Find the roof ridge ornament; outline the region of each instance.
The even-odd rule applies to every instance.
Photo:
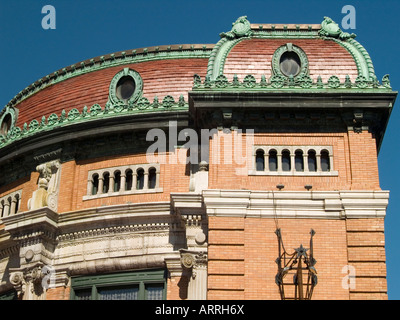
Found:
[[[325,16],[324,20],[321,24],[321,28],[318,32],[320,36],[327,37],[337,38],[344,41],[352,38],[353,40],[356,36],[357,35],[353,33],[352,34],[345,32],[344,32],[340,29],[339,25],[330,18]]]
[[[251,36],[253,33],[250,22],[247,20],[247,16],[240,16],[233,24],[232,22],[232,27],[231,31],[221,33],[220,36],[222,38],[226,38],[230,40],[232,40],[236,38],[247,37]]]

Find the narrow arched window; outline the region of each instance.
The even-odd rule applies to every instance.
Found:
[[[133,179],[133,173],[131,169],[130,169],[126,171],[126,177],[125,186],[125,190],[129,190],[128,191],[132,189]]]
[[[308,168],[310,172],[316,172],[317,170],[316,156],[316,152],[313,150],[309,150],[308,153]]]
[[[264,151],[262,150],[257,150],[256,155],[256,171],[264,171],[265,169]]]
[[[284,150],[282,153],[282,171],[289,172],[287,171],[291,171],[291,165],[290,152],[288,150]]]
[[[269,167],[269,171],[277,171],[278,167],[277,158],[277,151],[275,150],[270,150],[269,153],[269,158],[268,163]]]
[[[140,190],[144,188],[144,169],[139,169],[137,170],[137,174],[136,189],[139,190]]]
[[[99,176],[98,174],[94,174],[92,177],[92,192],[91,190],[92,195],[96,195],[98,193],[99,181]]]
[[[108,193],[109,191],[109,186],[110,174],[108,172],[103,174],[103,188],[102,193]]]
[[[295,155],[295,170],[299,172],[303,172],[304,170],[304,164],[303,155],[303,151],[299,150],[296,150]]]
[[[1,217],[5,216],[4,215],[5,208],[5,204],[4,199],[1,203]]]
[[[16,194],[15,197],[15,208],[14,212],[15,214],[18,213],[19,208],[20,204],[20,198],[19,194]]]
[[[329,152],[327,150],[323,150],[322,152],[321,150],[321,171],[327,172],[330,171],[330,163]]]
[[[150,189],[154,189],[156,186],[156,170],[155,168],[151,168],[149,169],[149,173],[148,188]]]
[[[120,191],[121,185],[121,173],[120,171],[116,171],[114,174],[114,182],[113,191],[116,192]]]
[[[13,213],[15,212],[11,212],[12,202],[12,198],[10,197],[9,196],[7,200],[8,212],[5,213],[8,215],[8,216],[12,214]]]

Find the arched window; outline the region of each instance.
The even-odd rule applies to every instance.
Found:
[[[96,195],[98,193],[99,181],[99,176],[98,174],[94,174],[92,177],[92,192],[91,190],[92,195]]]
[[[11,213],[12,199],[11,197],[8,197],[7,201],[6,199],[7,204],[7,208],[8,212],[5,212],[8,216],[11,215],[12,211]]]
[[[308,168],[310,172],[316,172],[317,170],[316,153],[314,150],[309,150],[308,153]]]
[[[257,150],[256,153],[256,171],[264,171],[265,169],[264,151],[262,150]]]
[[[3,200],[0,205],[1,205],[1,217],[4,217],[5,207],[5,201]]]
[[[137,174],[136,189],[139,190],[143,189],[144,187],[144,169],[141,168],[137,170]]]
[[[269,167],[269,171],[277,171],[278,167],[277,158],[277,151],[275,150],[270,150],[269,153],[269,159],[268,163]]]
[[[121,173],[120,171],[116,171],[114,174],[114,182],[113,191],[116,192],[120,191],[121,185]]]
[[[108,193],[109,191],[109,186],[110,174],[107,172],[103,174],[103,188],[102,193]]]
[[[282,153],[282,171],[291,171],[291,165],[290,152],[288,150],[284,150]]]
[[[329,152],[326,150],[322,150],[321,153],[321,171],[327,172],[330,171],[330,165]]]
[[[148,188],[150,189],[154,189],[156,186],[156,170],[155,168],[151,168],[149,169],[149,173]]]
[[[299,172],[303,172],[304,170],[304,164],[303,155],[303,151],[299,150],[296,150],[295,155],[295,170]]]
[[[14,214],[18,213],[19,208],[20,204],[20,198],[19,194],[16,194],[15,197],[15,208],[14,212],[15,210]]]
[[[133,173],[131,169],[128,169],[126,172],[125,191],[126,190],[128,191],[132,189],[133,181]]]

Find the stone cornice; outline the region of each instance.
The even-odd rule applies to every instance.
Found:
[[[127,225],[143,225],[143,228],[152,229],[168,229],[169,225],[174,223],[174,216],[170,209],[170,202],[155,202],[151,203],[127,204],[93,208],[61,213],[58,222],[60,233],[65,233],[72,232],[79,229],[95,229],[97,225],[104,225],[105,222],[108,227]]]
[[[203,196],[208,216],[241,217],[274,218],[290,218],[323,219],[378,218],[385,218],[389,195],[389,191],[307,191],[303,192],[287,191],[261,191],[239,190],[203,190]]]

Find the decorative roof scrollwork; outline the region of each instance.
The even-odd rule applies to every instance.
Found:
[[[160,102],[157,96],[152,103],[146,97],[142,97],[135,102],[128,105],[124,104],[117,104],[113,106],[109,104],[102,108],[99,104],[95,104],[90,107],[84,106],[82,112],[75,108],[68,111],[63,110],[60,116],[54,113],[47,118],[43,116],[40,122],[34,118],[29,124],[25,123],[22,129],[18,127],[14,126],[4,135],[0,134],[0,148],[16,141],[44,131],[63,126],[75,124],[88,121],[94,121],[109,117],[122,116],[127,116],[141,113],[173,111],[188,111],[188,104],[185,100],[182,94],[177,101],[171,95],[167,95]]]
[[[291,89],[296,90],[319,89],[342,90],[348,91],[357,90],[371,90],[386,91],[391,89],[389,75],[384,75],[381,85],[375,77],[370,80],[363,76],[358,76],[353,83],[348,75],[342,82],[337,75],[331,75],[325,83],[319,75],[317,79],[313,79],[306,73],[300,73],[297,77],[291,76],[287,77],[280,74],[272,75],[268,82],[264,74],[259,81],[252,75],[246,75],[242,81],[235,74],[230,82],[225,75],[221,74],[215,80],[211,80],[209,76],[206,76],[203,83],[198,75],[194,75],[193,91],[205,91],[209,90],[214,91],[251,90],[258,91],[284,90]]]

